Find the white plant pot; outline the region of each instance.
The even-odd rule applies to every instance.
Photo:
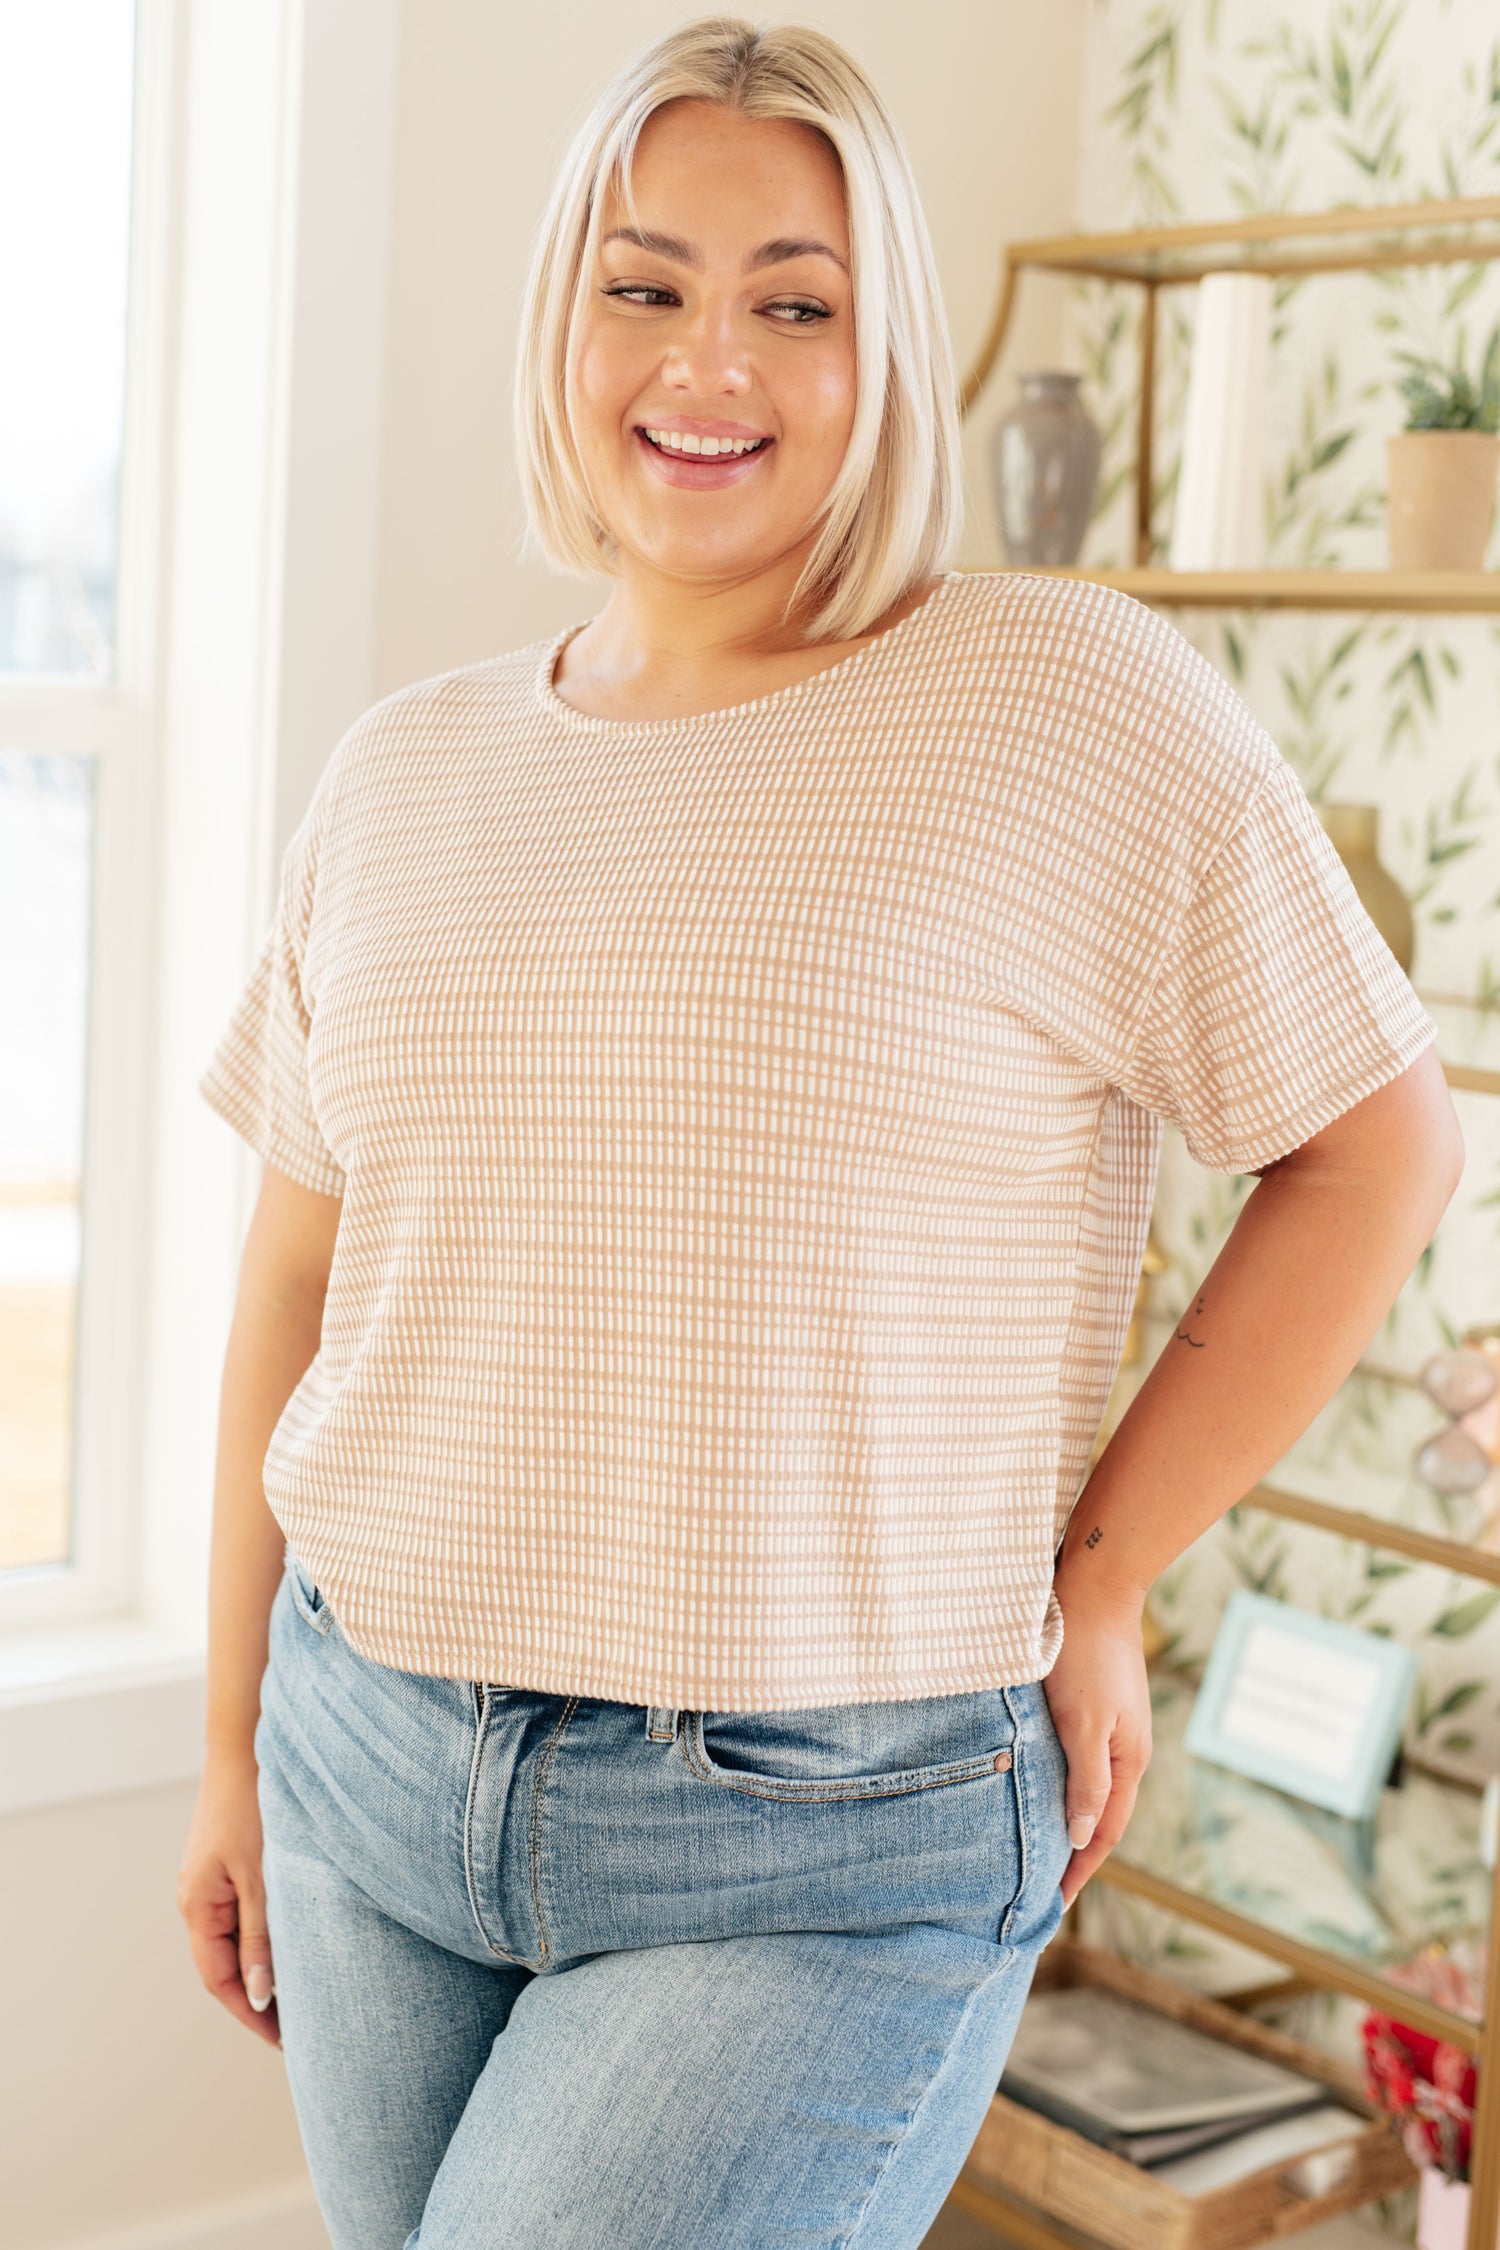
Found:
[[[1417,2250],[1467,2250],[1471,2190],[1469,2182],[1450,2180],[1436,2167],[1424,2166],[1420,2172],[1417,2229]]]

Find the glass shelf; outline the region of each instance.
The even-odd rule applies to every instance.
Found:
[[[1115,568],[1032,564],[962,567],[1002,574],[1083,579],[1121,591],[1152,606],[1261,610],[1382,612],[1489,615],[1500,613],[1500,570],[1278,569],[1203,571],[1141,566]]]
[[[1398,265],[1479,261],[1500,256],[1500,196],[1384,206],[1359,205],[1309,213],[1265,213],[1197,224],[1032,238],[1006,244],[1008,266],[1159,284],[1192,282],[1213,271],[1252,271],[1275,275],[1365,269]]]
[[[1188,1754],[1183,1740],[1197,1685],[1190,1676],[1163,1668],[1152,1675],[1153,1751],[1126,1833],[1099,1871],[1101,1878],[1226,1929],[1253,1948],[1298,1965],[1309,1951],[1349,1973],[1335,1980],[1372,1998],[1380,1976],[1428,1942],[1482,1929],[1488,1919],[1491,1880],[1479,1856],[1479,1793],[1409,1766],[1400,1787],[1386,1788],[1371,1822],[1351,1821]],[[1429,2009],[1406,1994],[1408,2021]],[[1479,2022],[1435,2010],[1452,2028]]]
[[[1418,1477],[1411,1463],[1416,1447],[1445,1427],[1445,1417],[1412,1376],[1357,1367],[1245,1502],[1353,1538],[1369,1539],[1418,1563],[1465,1571],[1478,1579],[1500,1584],[1500,1467],[1475,1493],[1440,1495]],[[1141,1357],[1120,1371],[1102,1429],[1110,1435],[1174,1330],[1173,1318],[1150,1314],[1141,1320]]]
[[[1434,1491],[1416,1473],[1411,1461],[1417,1447],[1447,1426],[1444,1415],[1418,1384],[1404,1378],[1357,1368],[1263,1481],[1274,1492],[1360,1513],[1430,1539],[1483,1548],[1500,1564],[1500,1523],[1496,1522],[1500,1497],[1500,1471],[1475,1492],[1447,1495]]]

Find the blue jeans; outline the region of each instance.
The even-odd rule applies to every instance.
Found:
[[[274,1604],[256,1740],[269,1929],[286,2066],[303,2144],[334,2250],[903,2250],[921,2243],[970,2149],[1003,2067],[1036,1962],[1062,1919],[1066,1763],[1040,1682],[949,1696],[760,1713],[677,1711],[410,1673],[359,1656],[290,1548]]]

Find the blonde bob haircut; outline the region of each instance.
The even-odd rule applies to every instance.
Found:
[[[622,69],[597,98],[564,155],[535,239],[521,312],[513,401],[516,454],[527,520],[520,553],[537,552],[566,576],[614,570],[620,550],[593,501],[566,416],[565,374],[571,326],[595,271],[607,184],[638,225],[630,171],[639,135],[649,117],[666,103],[693,97],[750,118],[798,121],[822,135],[841,167],[850,239],[856,373],[856,409],[846,454],[820,516],[818,535],[783,611],[783,623],[806,605],[806,643],[860,637],[927,575],[949,566],[963,514],[957,382],[931,240],[910,165],[894,124],[869,80],[841,46],[815,29],[714,15],[692,21],[656,41]]]

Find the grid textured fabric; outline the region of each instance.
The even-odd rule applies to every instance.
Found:
[[[1278,749],[1219,671],[1150,607],[1091,581],[951,570],[899,624],[810,677],[711,715],[626,723],[576,712],[552,686],[556,656],[581,625],[388,695],[338,741],[283,859],[275,918],[198,1091],[268,1161],[305,1187],[343,1199],[318,1351],[283,1412],[263,1463],[268,1505],[360,1654],[403,1670],[665,1707],[758,1710],[965,1692],[1045,1677],[1062,1643],[1052,1567],[1116,1373],[1139,1273],[1165,1117],[1201,1164],[1228,1173],[1265,1167],[1406,1068],[1436,1035]]]

